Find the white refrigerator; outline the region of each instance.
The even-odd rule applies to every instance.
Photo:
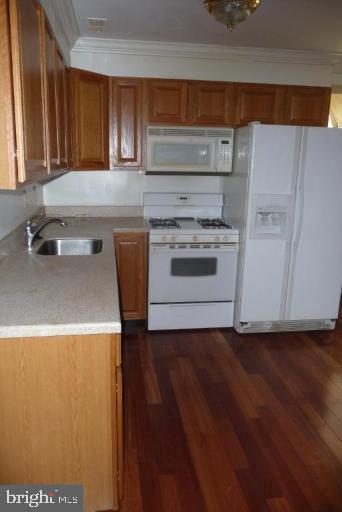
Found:
[[[342,130],[333,129],[252,124],[236,130],[234,148],[233,175],[225,180],[224,188],[225,196],[224,214],[240,231],[240,246],[237,287],[234,317],[234,326],[238,333],[321,329],[333,329],[338,314],[342,282]]]

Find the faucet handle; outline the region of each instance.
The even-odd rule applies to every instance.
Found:
[[[34,226],[30,218],[29,221],[28,219],[25,225],[25,228],[26,232],[30,232],[33,226]]]

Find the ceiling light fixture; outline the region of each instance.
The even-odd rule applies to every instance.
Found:
[[[208,11],[215,17],[217,21],[224,23],[231,32],[235,28],[237,24],[248,18],[257,8],[261,3],[262,0],[204,0],[204,4]]]

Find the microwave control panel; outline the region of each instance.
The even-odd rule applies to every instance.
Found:
[[[218,140],[218,157],[217,172],[228,173],[232,172],[232,140],[227,138],[222,138]]]

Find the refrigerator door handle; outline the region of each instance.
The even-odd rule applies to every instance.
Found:
[[[292,247],[290,257],[290,264],[288,276],[288,285],[285,309],[285,319],[287,319],[291,312],[291,307],[293,291],[293,284],[298,247],[301,237],[303,224],[305,201],[304,180],[305,182],[305,168],[304,163],[307,150],[308,130],[307,128],[302,128],[302,136],[301,138],[302,142],[299,161],[297,186],[296,201],[296,209],[295,218],[297,221],[293,235]]]

